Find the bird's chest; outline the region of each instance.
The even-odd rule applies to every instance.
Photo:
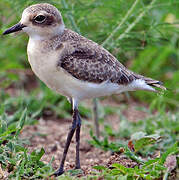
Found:
[[[60,80],[61,77],[57,76],[59,70],[57,68],[58,59],[58,55],[55,51],[47,50],[47,51],[43,49],[43,46],[41,46],[36,42],[30,41],[27,48],[28,58],[28,60],[30,64],[33,71],[36,75],[41,80],[50,88],[56,91],[62,83],[63,80]],[[57,81],[58,78],[58,83]]]

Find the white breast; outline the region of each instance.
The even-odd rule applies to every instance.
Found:
[[[50,88],[61,94],[69,97],[73,97],[80,100],[88,98],[90,98],[102,96],[109,95],[115,92],[119,87],[117,84],[107,83],[107,82],[99,84],[84,82],[81,81],[77,79],[72,76],[62,68],[57,68],[58,57],[60,57],[59,52],[54,51],[46,52],[44,53],[40,45],[39,47],[39,42],[36,40],[31,39],[29,40],[28,49],[28,59],[32,69],[35,74]]]

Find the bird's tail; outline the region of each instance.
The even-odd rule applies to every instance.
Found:
[[[146,85],[148,85],[148,88],[150,89],[145,88],[145,90],[154,91],[158,92],[157,91],[155,88],[155,87],[159,88],[163,90],[167,90],[167,89],[164,85],[163,87],[163,83],[161,81],[155,80],[154,79],[142,76],[143,75],[134,74],[135,78],[138,79],[144,80]]]
[[[163,83],[157,80],[150,79],[146,78],[147,79],[144,79],[146,83],[150,86],[159,88],[163,90],[166,90],[166,88],[167,87],[163,86]]]

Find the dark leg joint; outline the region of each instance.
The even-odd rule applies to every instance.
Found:
[[[53,175],[56,177],[62,175],[64,172],[63,168],[61,169],[60,167]]]

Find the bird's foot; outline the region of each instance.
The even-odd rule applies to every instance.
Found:
[[[60,168],[60,169],[57,170],[53,175],[56,177],[62,175],[64,172],[64,170]]]
[[[66,171],[69,173],[70,173],[71,176],[80,175],[78,174],[83,174],[83,170],[81,168],[77,167],[74,167],[76,168]],[[58,169],[55,173],[54,172],[52,176],[58,177],[58,176],[62,175],[65,171],[62,169]]]

